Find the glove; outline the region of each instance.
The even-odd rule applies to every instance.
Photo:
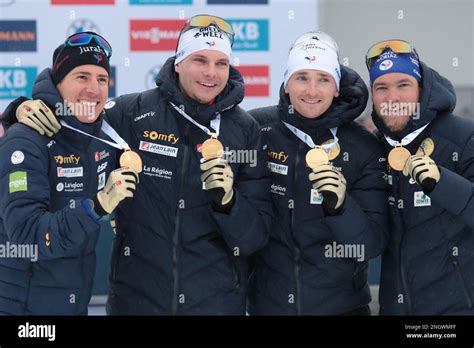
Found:
[[[222,158],[215,158],[205,162],[200,165],[200,169],[205,172],[201,176],[201,180],[205,185],[205,189],[210,191],[213,196],[214,203],[219,206],[223,206],[231,202],[234,194],[233,189],[233,173],[231,168],[227,161]]]
[[[333,166],[329,164],[322,164],[313,169],[313,172],[309,174],[309,179],[313,184],[313,188],[317,190],[323,195],[323,203],[322,201],[323,208],[327,213],[332,214],[336,213],[343,203],[345,198],[346,185],[346,181],[342,173]]]
[[[111,172],[103,189],[97,193],[96,198],[99,204],[99,211],[95,211],[100,215],[107,215],[105,214],[101,214],[100,208],[108,214],[115,210],[115,209],[121,201],[127,197],[132,197],[138,182],[138,175],[132,168],[122,167]]]
[[[35,130],[42,135],[46,134],[49,137],[51,137],[61,129],[61,126],[57,120],[53,112],[46,106],[42,100],[36,99],[38,100],[28,100],[20,104],[16,110],[16,117],[18,121]]]
[[[440,173],[438,168],[436,164],[430,157],[422,155],[412,155],[407,161],[403,170],[403,175],[407,176],[410,175],[412,179],[422,186],[424,193],[427,194],[431,193],[440,179]]]

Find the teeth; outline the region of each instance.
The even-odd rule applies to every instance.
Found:
[[[95,106],[99,103],[97,102],[90,101],[78,100],[78,101],[78,102],[86,106]]]
[[[217,85],[215,84],[207,83],[201,82],[199,83],[207,87],[213,87]]]
[[[305,102],[311,104],[316,104],[320,102],[320,100],[311,100],[301,99]]]

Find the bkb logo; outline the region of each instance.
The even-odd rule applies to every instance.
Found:
[[[0,20],[0,51],[7,52],[18,52],[25,51],[29,52],[37,50],[37,39],[36,20]]]
[[[269,21],[266,19],[233,19],[229,20],[235,32],[235,41],[233,46],[233,50],[238,51],[267,51],[269,48]]]
[[[0,67],[0,99],[13,99],[17,98],[21,96],[26,96],[31,97],[31,93],[33,84],[35,80],[37,73],[37,67]]]

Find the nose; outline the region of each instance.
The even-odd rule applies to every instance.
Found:
[[[396,89],[397,88],[389,88],[388,91],[387,95],[387,99],[393,102],[399,102],[400,100],[400,95]]]
[[[86,90],[88,94],[97,95],[99,92],[99,82],[95,79],[89,79],[86,89]]]
[[[319,90],[319,86],[317,82],[318,81],[311,81],[308,85],[306,92],[309,97],[314,97],[318,95]]]
[[[206,77],[213,78],[217,75],[217,71],[214,63],[209,63],[206,67],[204,71],[204,74]]]

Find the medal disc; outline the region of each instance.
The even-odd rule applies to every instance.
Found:
[[[224,151],[222,143],[218,140],[214,138],[210,138],[205,141],[202,145],[201,151],[204,159],[207,160],[220,157],[223,155]]]
[[[391,168],[397,171],[402,171],[408,159],[411,155],[409,151],[405,148],[401,146],[397,146],[391,150],[388,155],[388,162]]]
[[[434,143],[432,139],[431,138],[427,138],[423,140],[418,149],[416,154],[419,155],[424,155],[429,156],[433,153],[434,149]]]
[[[309,167],[313,169],[320,165],[325,164],[327,164],[329,161],[328,155],[322,148],[318,146],[308,151],[306,155],[306,162]]]
[[[340,152],[340,147],[339,143],[335,143],[337,144],[331,148],[327,150],[328,159],[331,160],[335,159],[339,154]],[[329,140],[325,142],[321,145],[325,145],[330,144],[334,142],[334,140]]]
[[[130,150],[126,150],[120,157],[119,163],[120,162],[120,167],[129,167],[139,173],[142,171],[142,161],[139,155],[135,152]]]

